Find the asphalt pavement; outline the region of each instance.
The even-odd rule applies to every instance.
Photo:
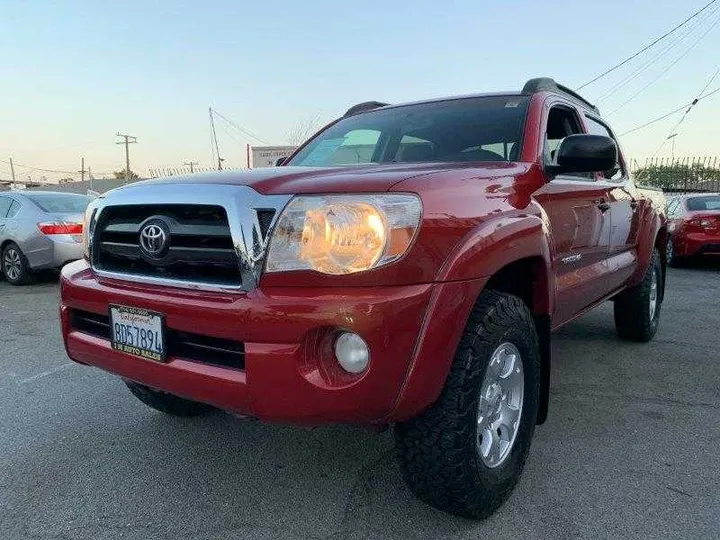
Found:
[[[58,281],[51,277],[38,284],[17,288],[0,281],[0,539],[182,539],[194,540],[322,538],[327,539],[605,539],[719,539],[720,530],[720,264],[671,270],[659,333],[650,345],[623,343],[615,337],[611,303],[603,306],[555,334],[553,344],[552,391],[549,422],[537,429],[526,468],[517,489],[499,513],[482,523],[442,514],[413,498],[405,487],[394,462],[391,434],[344,426],[309,429],[240,420],[221,412],[194,419],[177,419],[151,410],[132,397],[119,380],[97,369],[73,365],[64,353],[57,318]]]

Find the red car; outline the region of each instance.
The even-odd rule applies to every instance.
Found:
[[[698,255],[720,255],[720,194],[704,193],[672,197],[668,199],[668,232],[667,257],[669,265],[675,265],[690,257]]]
[[[546,419],[549,397],[550,333],[610,298],[615,302],[615,322],[621,338],[648,342],[657,331],[664,291],[666,230],[662,192],[638,188],[628,177],[626,164],[606,123],[586,100],[550,79],[533,79],[517,92],[438,99],[401,105],[363,102],[316,134],[279,167],[249,171],[229,171],[145,181],[117,189],[91,203],[86,218],[86,259],[63,269],[60,312],[66,352],[76,362],[98,367],[122,377],[133,394],[150,407],[175,415],[196,415],[216,407],[268,421],[314,424],[337,422],[394,427],[400,467],[411,490],[430,505],[464,516],[486,518],[505,501],[520,476],[536,425]]]

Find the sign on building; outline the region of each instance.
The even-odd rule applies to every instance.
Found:
[[[248,146],[248,168],[256,168],[273,167],[279,158],[287,157],[293,153],[297,147],[295,146]]]

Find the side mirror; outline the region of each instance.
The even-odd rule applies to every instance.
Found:
[[[557,164],[547,167],[548,172],[555,174],[581,172],[588,172],[607,171],[616,167],[618,156],[618,150],[615,141],[611,138],[606,136],[585,134],[575,134],[563,139],[557,151]]]
[[[287,159],[287,157],[281,157],[276,160],[275,166],[280,166],[284,165],[284,164]]]

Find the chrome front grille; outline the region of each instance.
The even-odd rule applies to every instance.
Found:
[[[237,255],[234,248],[225,210],[220,206],[177,204],[173,205],[132,205],[107,207],[96,226],[96,243],[95,264],[98,269],[129,274],[136,274],[177,280],[200,281],[215,285],[240,287],[242,283]],[[169,233],[166,239],[167,247],[160,256],[148,256],[143,249],[140,237],[143,224],[154,221],[165,224]]]
[[[153,183],[132,185],[115,191],[96,201],[97,208],[88,229],[91,241],[91,259],[93,268],[100,276],[183,287],[249,290],[257,286],[271,229],[290,196],[263,196],[246,186]]]

